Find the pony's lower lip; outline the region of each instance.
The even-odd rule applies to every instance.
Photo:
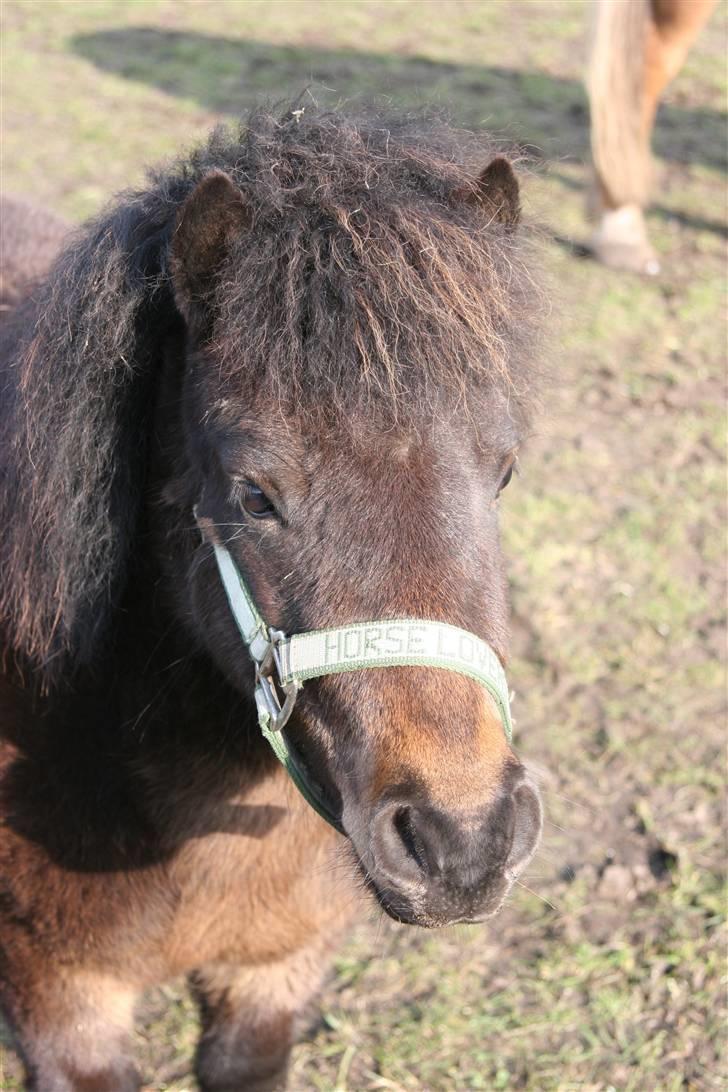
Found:
[[[495,914],[500,909],[501,903],[490,911],[476,916],[455,917],[429,916],[427,912],[397,911],[392,908],[387,899],[377,892],[377,900],[380,905],[391,918],[401,924],[411,925],[421,928],[443,928],[455,925],[478,925],[483,923]]]
[[[419,924],[414,915],[409,912],[408,908],[402,907],[396,910],[387,892],[380,888],[356,853],[356,862],[364,880],[365,885],[370,894],[374,897],[379,905],[391,918],[399,923],[415,925]]]
[[[504,892],[488,906],[471,915],[453,916],[441,912],[431,913],[426,908],[417,908],[411,905],[398,905],[398,900],[406,897],[395,892],[390,893],[386,888],[380,888],[376,881],[365,867],[357,855],[357,863],[366,887],[382,909],[397,923],[432,929],[456,925],[474,925],[481,924],[494,916],[500,911],[511,888],[510,882]]]
[[[423,928],[433,929],[442,928],[454,925],[473,925],[483,923],[489,915],[474,917],[453,918],[429,915],[425,912],[395,911],[387,901],[378,895],[378,902],[389,916],[398,923]]]
[[[419,911],[409,906],[397,906],[386,890],[379,888],[375,880],[365,872],[365,878],[368,887],[382,909],[398,924],[410,925],[422,928],[439,928],[455,923],[454,919],[438,916],[429,915],[426,911]]]
[[[387,914],[391,918],[399,924],[426,927],[426,923],[413,913],[404,908],[395,909],[387,897],[375,888],[375,892],[378,903]]]

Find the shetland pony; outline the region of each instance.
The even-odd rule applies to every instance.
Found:
[[[279,1087],[301,1013],[318,988],[331,951],[361,901],[372,897],[396,920],[427,927],[480,920],[496,911],[535,847],[542,821],[538,793],[509,742],[490,694],[467,674],[402,664],[311,679],[300,692],[285,737],[342,831],[326,824],[297,792],[260,734],[253,697],[255,676],[202,527],[211,528],[244,578],[267,625],[291,633],[402,616],[462,627],[506,660],[508,610],[498,535],[498,496],[509,480],[528,416],[540,300],[520,222],[518,184],[510,163],[498,156],[483,169],[483,144],[434,124],[354,120],[339,113],[294,108],[280,116],[258,111],[238,133],[217,130],[204,147],[156,173],[58,246],[59,231],[19,204],[5,212],[18,246],[7,246],[0,407],[0,599],[3,655],[0,688],[0,998],[32,1087],[42,1092],[136,1089],[140,1080],[129,1043],[134,1004],[141,991],[174,975],[190,975],[203,1025],[194,1067],[202,1088],[217,1091]]]

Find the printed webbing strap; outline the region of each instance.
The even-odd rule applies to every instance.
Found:
[[[282,730],[294,705],[297,691],[306,680],[339,672],[396,666],[424,666],[449,670],[472,678],[483,685],[492,697],[500,713],[506,737],[511,742],[512,731],[507,680],[501,664],[492,648],[476,635],[446,623],[417,619],[402,619],[362,623],[299,634],[289,637],[268,627],[259,613],[248,587],[228,551],[220,542],[213,522],[194,513],[204,538],[212,544],[222,583],[236,624],[256,666],[255,699],[262,733],[308,803],[337,830],[344,832],[341,824],[326,803],[319,786],[313,783],[308,772],[299,763]],[[284,690],[285,702],[280,704],[277,688]]]
[[[446,623],[417,619],[399,619],[389,621],[364,623],[299,634],[282,640],[278,647],[282,683],[293,682],[302,683],[309,679],[339,672],[395,666],[423,666],[450,670],[475,679],[487,689],[497,704],[509,742],[512,734],[507,681],[500,661],[490,646],[472,633]]]
[[[270,647],[270,638],[267,627],[258,612],[254,602],[229,552],[209,535],[206,527],[202,530],[212,542],[219,571],[231,610],[243,639],[256,663],[262,662]]]

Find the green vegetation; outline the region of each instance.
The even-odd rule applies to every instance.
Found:
[[[674,1092],[725,1088],[722,970],[724,963],[721,804],[724,783],[725,479],[723,460],[725,352],[725,52],[727,7],[722,4],[666,98],[655,139],[659,167],[649,226],[666,270],[656,283],[617,275],[575,257],[552,238],[583,236],[589,125],[582,83],[587,23],[585,6],[576,0],[506,0],[461,4],[308,0],[304,2],[128,0],[6,0],[3,11],[3,185],[77,219],[96,210],[112,191],[140,181],[143,167],[199,139],[214,121],[234,118],[261,94],[275,99],[306,86],[335,100],[379,93],[405,105],[424,100],[442,103],[462,125],[482,125],[529,148],[534,166],[525,184],[527,215],[544,226],[543,260],[554,286],[553,341],[542,415],[522,460],[522,477],[503,498],[503,524],[513,588],[516,743],[542,772],[548,816],[543,849],[502,914],[486,926],[425,934],[376,919],[361,925],[341,954],[316,1021],[294,1055],[293,1090],[485,1090]],[[150,1089],[189,1090],[195,1011],[180,985],[149,996],[140,1012],[139,1045]],[[0,1088],[18,1088],[17,1064],[0,1046]]]

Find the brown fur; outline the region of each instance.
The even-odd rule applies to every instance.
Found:
[[[512,169],[500,156],[483,172],[456,156],[453,134],[294,113],[253,118],[241,138],[218,133],[205,148],[110,209],[71,240],[46,278],[13,313],[4,340],[0,578],[5,656],[0,686],[0,999],[37,1092],[109,1092],[139,1085],[129,1037],[134,1000],[147,985],[190,973],[204,1023],[195,1066],[203,1090],[279,1087],[301,1014],[318,987],[328,955],[367,891],[397,919],[429,927],[494,914],[534,847],[542,822],[537,792],[506,740],[491,704],[471,680],[446,672],[404,667],[338,675],[306,683],[286,732],[343,822],[346,839],[327,827],[299,796],[259,735],[252,697],[253,672],[192,510],[212,521],[247,578],[267,622],[290,632],[402,614],[446,620],[478,633],[507,658],[507,600],[497,527],[497,497],[527,419],[535,296],[527,252],[518,237],[518,187]],[[245,508],[250,481],[265,491],[275,507],[259,520]]]

